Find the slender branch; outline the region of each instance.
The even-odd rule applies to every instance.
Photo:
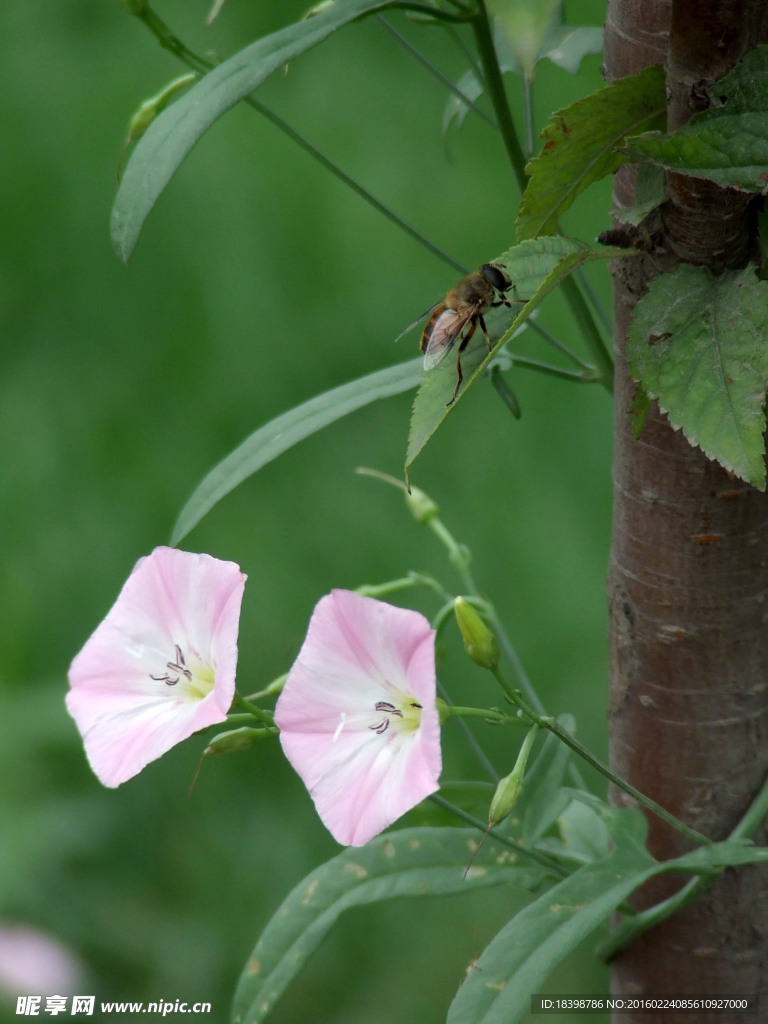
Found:
[[[562,283],[564,297],[568,301],[575,319],[581,329],[590,352],[600,372],[600,382],[611,395],[613,391],[613,361],[604,341],[602,334],[589,309],[576,281],[570,276],[564,279]]]
[[[594,367],[588,363],[545,328],[538,324],[537,320],[531,317],[526,322],[526,326],[530,329],[535,331],[553,347],[563,354],[573,362],[584,370],[589,370],[594,372]]]
[[[532,722],[550,731],[591,766],[616,786],[628,794],[638,803],[645,807],[678,831],[699,844],[710,845],[712,840],[687,825],[615,773],[565,729],[559,723],[555,718],[538,714],[527,706],[520,693],[512,689],[497,668],[493,673],[511,703],[519,708]]]
[[[464,94],[458,86],[404,36],[382,15],[378,15],[377,19],[409,54],[418,61],[469,109],[480,117],[494,129],[498,128],[494,119],[476,103]]]
[[[522,194],[527,186],[526,160],[515,129],[495,50],[484,0],[478,0],[478,16],[472,23],[489,94],[492,102],[509,162]],[[571,308],[575,320],[579,326],[600,372],[600,381],[611,394],[613,387],[613,364],[600,331],[575,281],[568,277],[563,282],[563,293]]]
[[[471,22],[489,95],[496,117],[507,157],[519,187],[520,193],[524,192],[527,182],[525,170],[526,158],[518,138],[505,90],[501,71],[498,62],[484,0],[478,0],[478,16]]]
[[[236,692],[233,699],[232,707],[249,713],[254,719],[276,729],[273,715],[269,712],[260,708]]]
[[[263,116],[342,182],[379,212],[438,258],[462,274],[466,272],[464,266],[443,250],[377,198],[329,157],[320,150],[276,113],[251,94],[244,98],[244,102]],[[183,44],[151,9],[147,8],[140,16],[161,45],[173,53],[186,65],[199,73],[204,74],[213,69],[216,64],[199,56]]]
[[[509,357],[515,365],[535,370],[550,375],[579,383],[593,383],[601,381],[599,374],[592,367],[586,367],[584,371],[573,371],[550,364],[509,353]]]
[[[534,849],[524,846],[493,828],[488,828],[484,822],[436,794],[432,794],[429,799],[434,803],[478,830],[520,854],[535,861],[551,873],[562,878],[570,873],[558,863],[550,858]]]

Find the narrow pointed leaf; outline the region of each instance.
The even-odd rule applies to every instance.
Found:
[[[464,878],[467,865],[476,848],[478,835],[474,830],[447,828],[400,830],[378,837],[361,848],[347,849],[304,879],[287,897],[262,934],[241,977],[234,999],[233,1024],[257,1024],[265,1019],[279,997],[345,909],[397,897],[457,894],[502,883],[529,887],[539,873],[537,869],[514,863],[514,856],[487,843],[477,851],[471,868]]]
[[[608,855],[582,867],[519,912],[493,939],[463,983],[450,1007],[446,1024],[514,1024],[530,1010],[531,994],[539,991],[553,967],[608,918],[636,887],[659,870],[660,866],[642,845],[643,815],[637,811],[628,811],[636,820],[625,828],[619,816],[627,812],[611,812],[614,847]]]
[[[668,135],[658,132],[648,132],[628,140],[624,152],[630,160],[649,159],[665,167],[696,177],[704,177],[723,185],[750,191],[764,192],[768,183],[768,123],[765,116],[765,97],[768,90],[768,45],[762,45],[749,52],[739,64],[724,77],[710,86],[711,107],[694,116],[681,130]]]
[[[398,5],[398,0],[346,0],[334,4],[315,15],[258,40],[237,53],[210,72],[186,94],[158,117],[138,143],[128,164],[113,206],[111,230],[114,248],[124,263],[129,260],[139,236],[144,221],[178,167],[200,138],[217,119],[252,92],[272,73],[322,41],[338,28],[371,12]]]
[[[526,772],[522,794],[512,816],[520,822],[521,836],[526,846],[533,846],[555,821],[570,801],[570,796],[561,790],[571,756],[571,749],[550,732],[545,738],[540,752],[530,769]],[[571,715],[563,715],[558,718],[559,724],[570,733],[575,732],[575,721]]]
[[[505,308],[492,320],[490,313],[486,319],[493,348],[489,353],[481,332],[477,331],[470,345],[460,358],[464,381],[454,402],[447,406],[456,385],[457,343],[443,361],[425,374],[413,405],[406,461],[406,475],[419,454],[449,413],[457,407],[466,393],[517,330],[521,328],[546,295],[577,268],[593,260],[636,255],[634,250],[603,248],[596,250],[577,240],[556,236],[545,236],[516,245],[493,262],[503,266],[515,287],[507,291],[508,297],[528,300],[521,308],[515,304],[510,311]]]
[[[631,373],[650,397],[656,399],[674,427],[681,429],[690,442],[731,472],[762,490],[765,486],[764,443],[766,387],[768,383],[768,353],[764,341],[768,327],[768,282],[758,280],[753,269],[728,272],[716,278],[705,268],[682,265],[673,273],[658,276],[637,306],[629,332],[628,355]]]
[[[666,106],[663,69],[649,66],[640,74],[622,79],[558,112],[542,133],[544,143],[540,152],[526,167],[530,177],[517,222],[518,241],[556,232],[559,219],[587,186],[613,172],[627,160],[626,154],[618,153],[616,148],[629,135],[664,125]]]
[[[228,493],[263,466],[305,438],[354,411],[378,399],[393,396],[416,386],[421,378],[421,359],[414,359],[366,376],[323,393],[269,422],[252,434],[224,459],[203,479],[183,508],[173,530],[171,543],[175,545]]]

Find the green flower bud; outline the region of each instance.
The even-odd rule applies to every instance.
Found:
[[[436,503],[424,492],[416,487],[412,487],[410,491],[405,491],[405,498],[407,507],[416,520],[421,524],[425,524],[439,515],[439,509]]]
[[[494,827],[501,823],[509,814],[521,796],[523,789],[523,774],[514,769],[508,776],[499,781],[489,809],[489,826]]]
[[[462,635],[466,652],[473,661],[481,667],[493,670],[499,665],[499,648],[495,637],[473,606],[464,597],[457,597],[454,601],[454,610],[457,622]]]
[[[523,791],[523,784],[528,758],[537,734],[539,727],[535,724],[528,732],[521,747],[514,767],[511,773],[498,783],[489,811],[489,828],[497,825],[507,817],[519,799]]]
[[[303,18],[304,20],[322,13],[334,6],[335,0],[323,0],[311,8],[304,14]]]
[[[204,751],[204,755],[219,754],[226,754],[249,749],[255,745],[257,741],[268,734],[264,728],[243,727],[221,733],[214,737]]]
[[[167,106],[171,98],[176,92],[195,81],[198,77],[195,73],[190,73],[173,80],[159,93],[143,102],[133,115],[130,122],[126,142],[130,143],[135,141],[143,135],[154,120]]]

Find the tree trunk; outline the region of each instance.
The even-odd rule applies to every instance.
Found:
[[[653,404],[640,440],[633,440],[628,412],[635,394],[623,351],[631,311],[653,277],[681,260],[706,265],[714,272],[745,264],[752,245],[749,210],[744,194],[669,173],[661,232],[663,252],[628,261],[614,272],[617,347],[613,532],[609,582],[611,645],[611,757],[613,769],[688,824],[716,841],[726,838],[762,786],[768,766],[768,496],[729,475],[686,441]],[[620,995],[760,995],[763,1020],[768,1012],[768,870],[760,866],[728,872],[693,905],[639,937],[616,958],[613,967],[613,991]],[[605,45],[606,74],[610,82],[654,63],[666,66],[670,128],[680,127],[702,104],[704,86],[725,74],[752,46],[766,38],[766,0],[610,0]],[[675,1024],[704,1019],[712,1024],[748,1019],[738,1013],[692,1014],[660,1011],[652,1014],[619,1013],[621,1024]],[[649,850],[661,861],[683,854],[688,841],[650,815]],[[643,909],[670,895],[682,882],[663,877],[636,894],[635,905]],[[616,179],[616,205],[632,201],[634,169],[623,168]],[[613,793],[616,802],[628,802],[622,793]]]

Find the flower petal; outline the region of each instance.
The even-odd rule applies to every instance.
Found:
[[[239,614],[246,577],[235,563],[161,546],[137,563],[112,609],[71,664],[67,706],[81,732],[91,766],[104,785],[117,786],[197,730],[224,720],[234,695]],[[186,678],[198,674],[205,682],[196,691]]]
[[[275,715],[284,752],[309,789],[320,816],[339,843],[361,846],[437,789],[441,765],[439,719],[435,704],[434,633],[423,615],[347,591],[336,590],[319,601],[311,619],[308,634],[279,699]],[[419,725],[404,727],[398,705],[421,706]],[[395,709],[390,716],[381,706]]]

